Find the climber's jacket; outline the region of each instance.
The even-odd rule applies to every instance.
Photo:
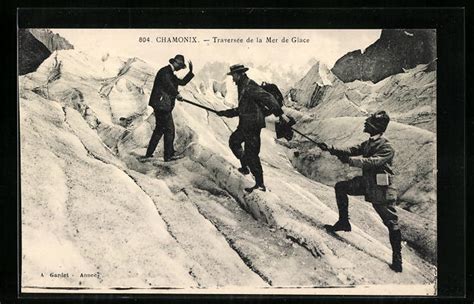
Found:
[[[265,127],[265,118],[264,109],[279,117],[283,112],[277,100],[268,92],[261,87],[254,81],[243,75],[238,84],[237,83],[238,93],[238,107],[224,111],[226,117],[232,117],[239,116],[239,123],[238,128],[245,130],[251,130],[260,129]]]
[[[344,155],[349,156],[348,161],[349,165],[361,168],[366,190],[365,200],[374,203],[392,203],[396,200],[397,192],[393,182],[393,178],[392,163],[395,152],[392,146],[388,140],[380,134],[371,138],[370,139],[350,148],[334,148],[330,149],[330,153],[334,155]],[[381,185],[380,180],[384,178],[384,174],[387,177],[388,185]],[[379,183],[377,183],[377,176],[379,179]]]
[[[178,78],[173,72],[173,69],[171,65],[167,65],[159,70],[155,78],[153,88],[150,96],[149,105],[156,110],[166,112],[172,111],[175,105],[175,99],[178,94],[178,86],[184,86],[195,76],[190,70],[183,79]]]

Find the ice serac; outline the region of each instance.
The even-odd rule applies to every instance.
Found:
[[[226,74],[229,69],[229,64],[224,62],[219,62],[208,62],[203,65],[196,73],[195,71],[195,76],[192,81],[197,87],[201,93],[206,94],[219,94],[223,97],[225,96],[225,92],[222,89],[224,88],[220,85],[225,82]]]
[[[65,50],[74,48],[72,44],[64,38],[48,29],[40,29],[32,28],[34,29],[29,29],[30,33],[46,46],[51,52],[58,50]]]
[[[45,45],[38,40],[26,29],[18,29],[18,71],[19,75],[22,75],[30,73],[36,70],[43,61],[50,56],[51,52]]]
[[[290,107],[304,112],[317,120],[336,117],[349,117],[365,116],[369,113],[381,110],[388,112],[392,120],[424,129],[434,132],[436,131],[436,70],[432,68],[437,62],[429,64],[421,64],[413,68],[388,77],[375,84],[370,81],[363,81],[357,80],[345,83],[335,77],[331,79],[331,85],[319,86],[317,70],[314,66],[306,76],[296,83],[290,91],[291,100],[285,103]]]
[[[289,90],[291,101],[299,105],[309,108],[315,107],[317,105],[322,101],[327,90],[335,84],[335,82],[339,81],[331,72],[326,65],[318,61],[315,62],[311,68],[301,80],[300,80]]]
[[[284,62],[272,62],[265,65],[259,65],[251,68],[253,68],[269,76],[267,80],[266,78],[266,82],[270,82],[277,85],[284,95],[286,95],[296,79],[299,79],[304,76],[306,70],[298,66],[282,63]]]
[[[338,78],[345,82],[351,82],[355,80],[378,82],[387,77],[401,72],[405,69],[410,69],[420,64],[428,64],[436,58],[436,31],[431,29],[383,29],[379,39],[367,48],[364,52],[357,50],[348,53],[336,61],[332,71]]]
[[[287,95],[296,78],[300,79],[307,70],[287,64],[277,63],[274,62],[270,64],[262,65],[256,65],[251,62],[239,62],[249,68],[248,76],[259,84],[263,82],[276,84],[284,95]],[[216,62],[208,62],[197,72],[193,81],[202,93],[209,91],[210,93],[219,94],[225,98],[228,88],[226,84],[231,77],[227,75],[230,66],[236,63]],[[232,82],[229,83],[233,86]]]
[[[96,57],[74,50],[60,50],[43,62],[36,72],[20,77],[20,105],[22,196],[22,286],[38,291],[43,288],[79,287],[89,291],[123,288],[153,289],[175,287],[191,292],[215,287],[225,292],[227,288],[244,288],[264,292],[273,287],[311,287],[384,284],[430,284],[434,277],[433,265],[419,257],[419,249],[410,243],[403,248],[405,272],[394,275],[388,266],[391,256],[386,229],[370,206],[355,198],[350,204],[360,209],[352,217],[354,232],[331,234],[324,229],[324,224],[333,223],[337,218],[333,189],[299,174],[292,166],[289,149],[275,142],[274,133],[267,129],[262,132],[262,159],[268,191],[245,194],[243,188],[254,183],[251,177],[242,175],[236,170],[239,164],[228,147],[229,136],[236,127],[238,120],[222,118],[186,103],[178,102],[173,113],[176,126],[176,149],[186,156],[177,162],[162,162],[162,142],[151,159],[142,160],[155,123],[155,118],[147,104],[156,70],[137,58],[122,58],[109,55]],[[225,82],[227,96],[202,91],[194,81],[180,91],[184,97],[215,109],[222,109],[236,104],[235,86],[228,77]],[[52,272],[72,274],[67,280],[43,279],[39,274]],[[76,275],[82,272],[99,273],[101,278],[82,279]],[[270,127],[275,121],[274,117],[267,122]]]

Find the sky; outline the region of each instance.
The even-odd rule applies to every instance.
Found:
[[[234,63],[251,62],[257,65],[274,65],[292,67],[301,67],[307,65],[310,60],[316,59],[324,63],[330,68],[334,65],[335,61],[348,52],[359,49],[364,49],[380,37],[381,30],[285,30],[251,29],[50,29],[65,38],[74,45],[75,49],[94,54],[100,57],[106,53],[126,57],[138,57],[151,64],[161,66],[167,64],[169,59],[177,54],[183,54],[187,60],[192,59],[196,71],[206,63],[216,61]],[[194,42],[166,42],[174,37],[194,37],[189,39]],[[220,42],[216,39],[242,39],[241,42]],[[284,42],[283,38],[289,39]],[[252,42],[247,41],[252,38]]]

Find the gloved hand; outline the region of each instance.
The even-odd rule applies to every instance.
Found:
[[[344,154],[339,154],[341,155],[337,155],[337,158],[343,163],[349,163],[349,156]]]
[[[189,72],[191,72],[192,74],[193,70],[193,65],[191,60],[188,61],[188,66]]]
[[[181,96],[182,95],[178,93],[178,96],[177,94],[176,98],[178,101],[183,101],[184,98]]]
[[[345,153],[336,149],[333,147],[328,147],[328,150],[330,154],[335,156],[343,163],[349,163],[349,155],[348,155]]]
[[[217,111],[216,114],[221,117],[223,116],[224,117],[230,117],[230,114],[228,110],[224,110],[222,111]]]

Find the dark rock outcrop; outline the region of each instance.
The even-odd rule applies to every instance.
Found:
[[[29,29],[30,33],[37,39],[41,42],[52,52],[59,50],[65,50],[74,48],[72,44],[64,38],[48,29]]]
[[[364,53],[360,50],[358,50],[348,53],[336,61],[332,71],[338,78],[345,82],[349,82],[357,80],[377,82],[389,76],[403,72],[404,69],[410,69],[420,64],[426,64],[432,62],[436,57],[436,34],[435,30],[415,29],[388,29],[382,31],[380,38],[366,49]]]
[[[30,73],[36,70],[43,61],[50,56],[51,52],[45,45],[38,40],[26,29],[19,29],[18,34],[18,69],[19,75],[22,75]]]

